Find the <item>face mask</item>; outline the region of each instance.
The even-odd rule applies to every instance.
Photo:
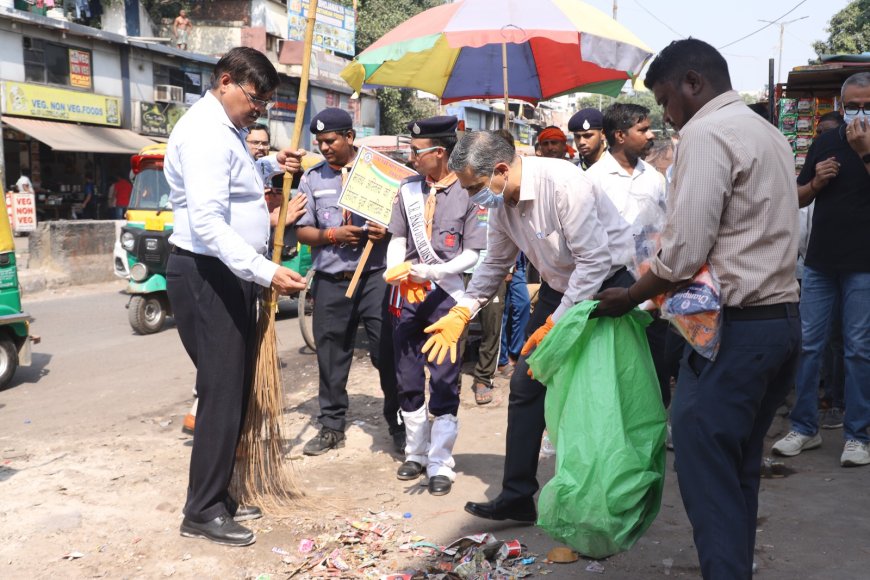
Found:
[[[852,114],[844,113],[844,120],[846,124],[851,123],[854,119],[859,118],[870,118],[862,109],[858,113]]]
[[[490,186],[494,175],[494,169],[488,184],[488,185],[480,190],[480,191],[470,198],[471,202],[486,208],[491,209],[500,207],[504,205],[504,199],[503,195],[507,185],[506,181],[502,191],[498,195],[492,191]]]

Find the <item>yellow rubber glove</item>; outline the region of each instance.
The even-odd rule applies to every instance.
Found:
[[[544,324],[532,333],[524,345],[521,350],[521,355],[525,356],[529,354],[541,343],[552,328],[553,328],[554,324],[552,317],[548,316]]]
[[[432,362],[437,360],[437,364],[442,364],[449,351],[451,363],[456,363],[457,344],[463,332],[471,317],[471,312],[467,307],[454,306],[447,314],[433,324],[424,329],[424,332],[432,335],[423,346],[422,353],[428,353],[428,361]]]
[[[409,278],[404,278],[399,283],[399,291],[403,299],[409,303],[419,303],[424,301],[427,294],[431,288],[431,284],[429,282],[419,283],[413,281]]]
[[[395,285],[394,283],[407,279],[410,274],[412,264],[409,260],[389,269],[384,275],[384,278],[387,283]]]

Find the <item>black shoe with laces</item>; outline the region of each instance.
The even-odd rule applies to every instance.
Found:
[[[303,449],[303,454],[311,456],[317,456],[325,453],[331,449],[344,447],[345,435],[343,432],[331,429],[326,427],[322,427],[318,435],[306,443]]]

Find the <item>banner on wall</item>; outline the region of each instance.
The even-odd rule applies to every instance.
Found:
[[[139,113],[140,123],[139,132],[144,135],[150,135],[164,137],[168,137],[177,122],[187,111],[188,107],[172,103],[157,103],[139,102]]]
[[[313,45],[319,48],[349,55],[355,55],[355,15],[353,7],[339,4],[326,0],[320,0],[318,4],[314,32]],[[288,40],[303,41],[305,36],[306,20],[310,3],[306,0],[287,0],[288,14]]]

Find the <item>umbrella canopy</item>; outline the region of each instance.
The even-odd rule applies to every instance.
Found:
[[[637,75],[653,51],[626,28],[602,12],[578,0],[464,0],[428,10],[404,22],[371,45],[342,71],[341,75],[355,91],[364,87],[387,86],[419,89],[439,96],[443,103],[475,98],[494,98],[504,95],[534,103],[572,92],[594,92],[617,96],[626,80]],[[502,77],[503,43],[506,47],[508,75],[507,92]]]

